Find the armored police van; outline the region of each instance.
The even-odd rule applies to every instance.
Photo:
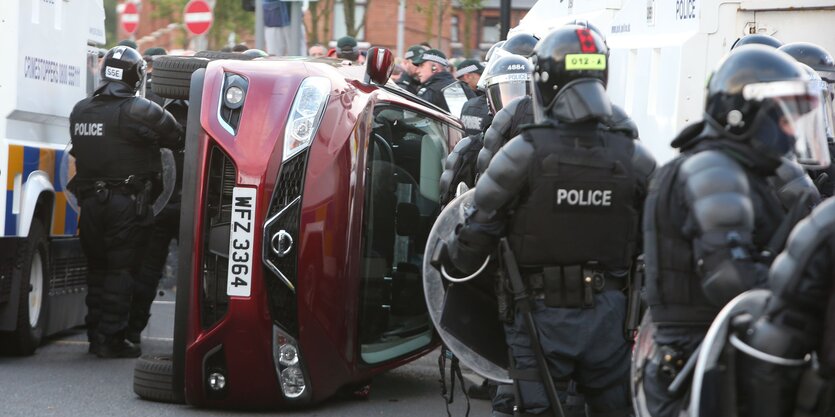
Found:
[[[542,37],[552,29],[576,19],[585,19],[601,30],[606,37],[610,52],[608,91],[612,101],[622,107],[637,123],[643,141],[651,150],[660,164],[675,156],[675,151],[669,144],[682,127],[701,119],[704,108],[705,86],[710,73],[739,37],[755,33],[772,35],[785,43],[802,41],[817,43],[832,53],[835,49],[835,8],[831,1],[815,0],[602,0],[568,1],[539,0],[511,32],[530,32]]]
[[[91,93],[97,81],[98,46],[105,43],[103,0],[4,0],[0,12],[0,49],[5,57],[0,62],[0,182],[6,189],[0,196],[0,330],[0,353],[32,354],[45,336],[83,323],[86,267],[77,234],[78,211],[69,193],[64,192],[69,166],[65,149],[70,140],[68,117],[75,103]]]

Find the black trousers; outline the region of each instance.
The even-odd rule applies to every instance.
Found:
[[[88,312],[85,320],[88,327],[88,335],[92,336],[97,332],[106,336],[117,336],[124,332],[127,325],[133,289],[133,275],[140,260],[140,249],[144,246],[152,217],[148,214],[142,217],[138,216],[135,198],[130,195],[112,192],[106,201],[100,201],[95,195],[87,196],[81,200],[81,214],[79,223],[81,244],[87,260],[88,270],[87,282],[88,290],[86,301]]]
[[[151,306],[156,295],[157,290],[167,258],[169,245],[172,240],[178,238],[180,218],[180,204],[168,204],[154,219],[154,223],[151,229],[150,236],[145,247],[142,261],[138,268],[138,272],[135,276],[133,298],[130,311],[129,330],[133,332],[140,332],[146,327],[150,314]]]
[[[595,307],[590,309],[546,307],[541,299],[535,302],[533,316],[548,365],[554,379],[563,381],[571,379],[576,382],[578,391],[584,395],[590,416],[623,417],[629,416],[632,411],[629,383],[630,357],[631,347],[624,337],[623,328],[626,312],[626,296],[619,291],[607,291],[595,295]],[[514,323],[505,326],[506,340],[518,368],[522,370],[536,368],[537,364],[528,333],[521,314],[517,313]],[[540,382],[523,380],[519,382],[522,405],[527,413],[536,415],[546,412],[550,407],[544,385]]]

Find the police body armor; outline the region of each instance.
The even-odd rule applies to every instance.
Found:
[[[103,96],[85,99],[88,102],[77,105],[77,109],[83,109],[72,116],[71,134],[73,145],[73,153],[76,157],[77,174],[73,181],[73,187],[82,187],[98,180],[115,181],[124,180],[133,175],[148,180],[155,179],[161,171],[160,155],[158,146],[138,136],[137,131],[126,128],[119,119],[125,108],[133,99]]]
[[[577,265],[595,261],[605,270],[628,270],[636,251],[638,212],[635,206],[637,175],[632,163],[635,146],[632,140],[621,135],[594,128],[596,122],[591,129],[573,125],[558,125],[554,127],[534,127],[524,132],[522,136],[534,146],[536,158],[530,169],[530,189],[528,195],[516,209],[508,233],[510,244],[520,266]],[[555,138],[555,128],[559,135]]]

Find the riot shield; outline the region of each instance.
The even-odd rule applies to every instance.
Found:
[[[167,204],[173,193],[177,179],[177,173],[176,164],[172,150],[165,148],[161,148],[160,151],[162,170],[162,183],[163,187],[162,191],[155,201],[152,208],[155,215],[159,213]]]
[[[494,281],[493,273],[486,272],[469,281],[452,283],[443,278],[442,273],[431,264],[432,256],[444,241],[454,235],[455,228],[464,218],[466,209],[472,205],[474,192],[470,190],[451,201],[440,214],[435,222],[427,239],[426,254],[423,261],[423,282],[426,301],[430,316],[437,331],[446,345],[459,359],[466,366],[483,377],[502,383],[512,383],[508,371],[508,350],[505,342],[503,325],[498,316],[497,302],[493,291]]]
[[[653,339],[656,329],[648,311],[644,315],[641,322],[633,349],[631,367],[631,376],[630,380],[633,399],[633,404],[636,417],[650,417],[646,402],[646,398],[643,387],[643,378],[645,366],[655,352],[656,346]]]
[[[451,114],[456,117],[460,118],[462,113],[463,107],[468,99],[464,91],[464,88],[460,81],[449,84],[441,90]]]
[[[722,401],[717,396],[727,395],[734,392],[736,387],[723,386],[725,381],[732,380],[725,375],[736,370],[727,368],[723,363],[723,355],[727,354],[726,343],[732,336],[730,325],[735,317],[748,314],[752,317],[759,317],[762,313],[771,291],[763,289],[757,289],[748,291],[738,296],[728,303],[719,313],[711,325],[703,341],[699,352],[693,377],[688,415],[692,417],[708,417],[718,415],[715,411],[705,407],[718,406]]]
[[[60,186],[60,188],[63,192],[67,202],[76,213],[80,212],[76,196],[70,191],[67,188],[68,183],[72,180],[76,173],[75,158],[69,154],[73,145],[69,142],[62,153],[57,181]]]

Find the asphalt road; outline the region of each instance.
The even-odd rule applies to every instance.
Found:
[[[371,395],[367,400],[335,399],[311,408],[293,411],[276,411],[267,413],[241,412],[200,409],[184,405],[161,404],[142,400],[132,392],[133,359],[101,360],[87,353],[86,333],[82,328],[54,336],[31,357],[20,358],[0,357],[0,417],[59,416],[75,417],[98,416],[116,417],[124,416],[240,416],[281,415],[332,416],[447,416],[442,397],[441,399],[436,351],[406,366],[390,371],[375,378],[372,384]],[[174,307],[172,294],[167,294],[154,303],[151,322],[143,335],[143,354],[171,352]],[[471,400],[470,416],[490,416],[490,403],[483,400]],[[457,385],[455,400],[451,407],[452,416],[465,416],[466,403]],[[472,382],[480,382],[480,378],[465,371],[465,378]]]

